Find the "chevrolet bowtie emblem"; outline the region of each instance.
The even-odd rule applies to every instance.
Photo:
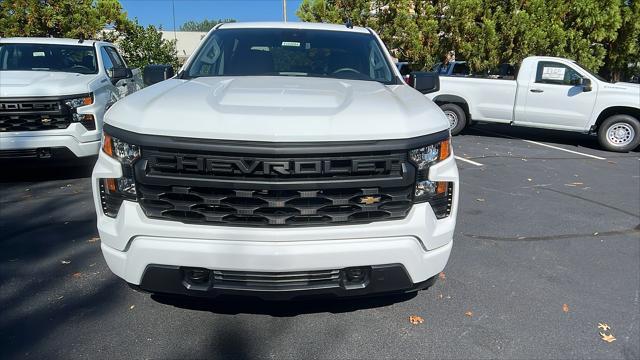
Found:
[[[369,205],[380,202],[381,198],[380,197],[370,196],[365,196],[360,198],[360,203],[363,204]]]

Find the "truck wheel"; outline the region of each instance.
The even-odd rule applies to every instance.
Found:
[[[455,104],[451,103],[447,103],[440,106],[441,110],[445,113],[449,122],[450,127],[450,131],[452,135],[457,135],[466,127],[467,123],[466,114],[464,110],[459,106]]]
[[[609,151],[622,152],[627,152],[636,148],[640,143],[640,122],[635,118],[629,115],[619,114],[621,115],[614,115],[606,119],[600,126],[598,130],[598,140],[602,147]]]

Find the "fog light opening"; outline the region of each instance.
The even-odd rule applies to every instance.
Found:
[[[190,269],[186,269],[186,278],[190,283],[195,284],[204,284],[209,282],[210,272],[208,269],[197,268],[194,268]]]
[[[367,269],[365,268],[349,268],[345,270],[347,283],[362,283],[366,279]]]

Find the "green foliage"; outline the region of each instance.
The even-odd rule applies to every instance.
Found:
[[[99,34],[102,39],[116,43],[122,51],[128,66],[133,67],[142,67],[151,63],[167,63],[177,65],[177,59],[174,41],[167,41],[162,39],[161,34],[154,26],[143,27],[138,24],[137,20],[132,21],[128,19],[118,0],[0,0],[0,36],[5,37],[13,36],[75,38],[93,39]],[[101,31],[107,27],[114,31]]]
[[[640,51],[640,0],[304,0],[296,13],[304,21],[343,23],[349,18],[357,25],[371,27],[376,30],[395,56],[427,68],[437,61],[442,61],[449,52],[453,51],[458,59],[466,60],[473,71],[481,71],[493,68],[502,63],[518,63],[527,56],[538,55],[560,56],[574,59],[593,71],[601,69],[616,80],[629,74],[629,64],[637,64]]]
[[[205,19],[200,21],[192,21],[194,20],[187,21],[180,26],[179,30],[182,31],[205,32],[207,32],[215,26],[220,23],[225,23],[236,22],[236,19],[220,19],[216,20],[212,19]]]
[[[128,66],[134,68],[142,68],[147,65],[152,64],[172,64],[175,68],[179,67],[175,44],[175,40],[166,40],[162,38],[161,29],[149,24],[146,28],[137,23],[139,22],[135,18],[128,27],[120,35],[120,39],[115,42],[122,52]]]
[[[128,20],[118,0],[50,0],[46,1],[36,0],[1,0],[0,5],[0,36],[4,37],[15,36],[45,36],[78,38],[82,36],[86,38],[93,38],[98,31],[109,25],[120,29]]]

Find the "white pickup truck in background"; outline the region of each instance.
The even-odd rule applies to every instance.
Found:
[[[632,150],[640,144],[640,88],[639,84],[623,83],[609,83],[584,68],[575,62],[564,58],[548,57],[527,57],[521,64],[515,80],[504,78],[450,77],[440,77],[440,91],[426,95],[438,104],[448,117],[452,134],[457,135],[472,121],[510,124],[514,125],[597,134],[601,146],[607,150],[623,152]]]
[[[97,155],[100,145],[103,116],[106,110],[119,99],[141,88],[142,78],[138,69],[134,70],[129,69],[113,44],[107,42],[67,39],[41,38],[2,38],[0,42],[0,158],[83,158]]]

